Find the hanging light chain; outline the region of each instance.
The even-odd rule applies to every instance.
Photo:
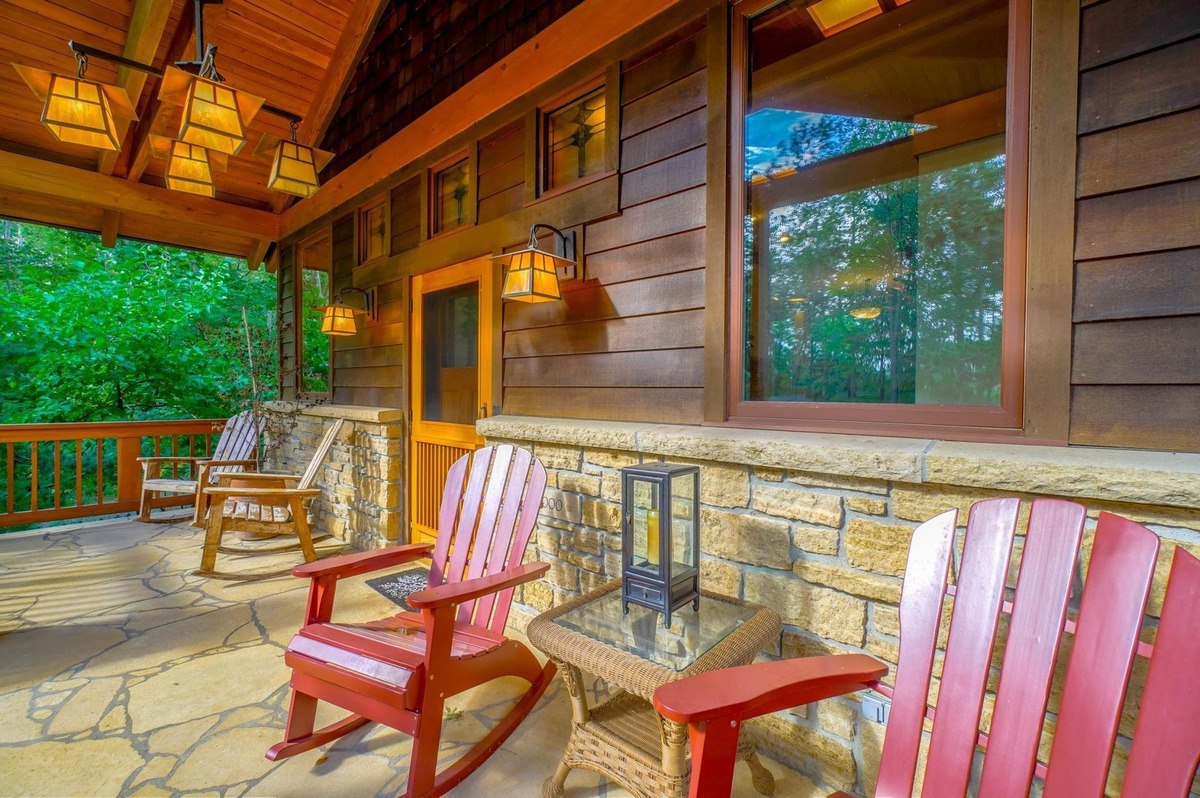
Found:
[[[88,56],[84,53],[76,52],[75,57],[78,63],[77,75],[79,79],[83,79],[88,65]]]
[[[298,143],[298,132],[299,120],[295,119],[290,120],[291,141],[294,143]]]

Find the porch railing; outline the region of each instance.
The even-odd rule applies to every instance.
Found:
[[[0,425],[0,529],[51,521],[99,516],[138,510],[142,472],[138,456],[208,456],[225,421],[219,419],[127,422]],[[163,468],[162,477],[190,478],[187,465],[175,469]],[[193,499],[182,494],[176,502],[180,506],[190,504]]]

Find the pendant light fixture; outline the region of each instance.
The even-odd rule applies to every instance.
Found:
[[[263,136],[255,152],[257,156],[271,159],[271,169],[267,184],[269,188],[305,198],[312,196],[319,187],[318,172],[324,168],[333,157],[333,153],[298,143],[297,124],[293,121],[290,141],[267,135]]]
[[[43,103],[40,120],[55,138],[63,142],[113,151],[121,151],[118,119],[136,120],[137,116],[125,91],[119,87],[84,79],[88,61],[87,55],[77,53],[78,71],[74,77],[16,64],[12,65]]]
[[[151,135],[150,140],[153,156],[168,160],[164,178],[169,189],[210,197],[215,196],[215,184],[213,176],[216,172],[224,172],[227,167],[227,156],[222,153],[208,150],[199,146],[157,135]]]
[[[178,137],[180,141],[235,156],[246,143],[248,126],[265,102],[263,98],[226,86],[214,68],[215,46],[210,45],[202,62],[200,74],[193,75],[176,67],[169,67],[165,70],[158,97],[165,103],[183,106],[182,119]]]

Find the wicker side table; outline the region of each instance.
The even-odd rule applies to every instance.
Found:
[[[618,580],[541,615],[528,626],[528,639],[558,664],[572,702],[573,723],[566,749],[556,772],[543,785],[543,798],[562,798],[565,779],[573,767],[598,772],[641,798],[687,798],[690,772],[687,727],[661,718],[650,703],[654,690],[660,685],[702,672],[750,663],[761,648],[780,632],[781,620],[773,610],[726,596],[704,592],[699,613],[684,609],[670,629],[663,629],[656,612],[632,607],[629,616],[622,615]],[[755,788],[764,796],[774,793],[774,778],[758,760],[752,743],[746,738],[739,746],[738,756],[749,764]],[[589,707],[580,672],[591,672],[617,689],[596,707]]]

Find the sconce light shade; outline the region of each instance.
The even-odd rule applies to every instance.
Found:
[[[333,157],[333,153],[321,150],[292,141],[264,135],[254,154],[271,158],[271,169],[268,181],[268,188],[306,198],[315,194],[320,185],[317,175]]]
[[[352,336],[358,333],[354,314],[357,310],[347,305],[334,303],[324,308],[321,328],[321,332],[331,336]]]
[[[531,230],[529,242],[525,248],[492,258],[507,264],[501,299],[533,303],[562,300],[562,295],[559,283],[558,268],[574,269],[574,239],[547,225],[535,224]],[[563,254],[555,254],[540,248],[537,241],[536,232],[539,227],[550,229],[561,239]]]
[[[76,77],[56,74],[44,70],[13,64],[17,71],[44,104],[40,120],[57,140],[112,151],[120,151],[121,146],[117,119],[137,119],[124,89]]]
[[[264,103],[263,98],[230,88],[219,82],[193,75],[175,67],[168,67],[164,73],[159,98],[164,102],[183,106],[183,114],[178,139],[184,142],[231,155],[237,154],[246,143],[247,127]]]

